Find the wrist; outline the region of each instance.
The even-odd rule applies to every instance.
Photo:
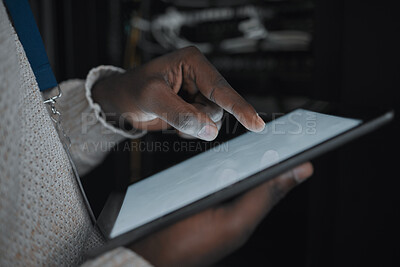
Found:
[[[93,101],[98,104],[101,108],[103,118],[109,123],[113,124],[116,128],[132,128],[131,124],[128,124],[126,120],[122,118],[127,111],[122,105],[123,101],[121,100],[126,99],[125,93],[123,92],[124,88],[120,86],[118,81],[120,80],[122,74],[117,74],[98,80],[93,86],[91,91]]]
[[[111,66],[106,66],[102,65],[95,68],[91,70],[87,76],[86,81],[85,87],[86,91],[86,95],[90,105],[96,105],[96,104],[101,106],[102,111],[107,112],[116,112],[115,108],[118,106],[116,102],[115,93],[115,89],[119,87],[113,86],[113,82],[110,81],[115,79],[115,78],[122,75],[126,70],[117,67]]]
[[[114,82],[116,76],[120,76],[122,74],[114,74],[114,75],[97,80],[93,85],[91,89],[91,94],[93,101],[101,106],[102,111],[106,114],[117,113],[122,113],[118,109],[118,92],[116,92],[118,87],[115,87],[115,80]]]
[[[126,121],[120,117],[125,112],[120,102],[128,97],[124,97],[122,91],[123,87],[119,85],[125,72],[125,70],[112,66],[100,66],[91,70],[87,76],[85,86],[86,94],[86,98],[90,106],[93,110],[97,120],[107,128],[114,132],[129,138],[136,138],[144,133],[144,131],[137,132],[137,128],[132,129],[132,125],[124,122]]]

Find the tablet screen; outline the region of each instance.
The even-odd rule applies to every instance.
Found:
[[[110,234],[111,239],[115,237],[145,224],[205,197],[280,162],[336,136],[361,124],[361,120],[352,119],[323,114],[302,109],[298,109],[266,124],[265,130],[260,133],[248,132],[240,136],[149,177],[128,187],[121,209]]]

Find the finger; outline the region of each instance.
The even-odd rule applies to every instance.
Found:
[[[251,232],[265,216],[289,191],[312,175],[313,169],[311,163],[304,163],[296,168],[273,179],[249,191],[225,207],[225,218],[224,223],[228,223],[236,231],[242,231],[239,229],[248,229],[244,232]]]
[[[149,110],[160,118],[164,120],[179,131],[186,134],[208,141],[215,139],[218,133],[217,125],[203,112],[199,111],[196,107],[186,102],[180,97],[176,95],[173,91],[162,88],[154,91],[158,95],[152,99],[160,101],[152,101],[151,106]]]
[[[216,124],[218,131],[220,130],[222,125],[223,109],[200,94],[199,95],[198,93],[194,99],[195,102],[191,104],[198,109],[200,111],[204,113]],[[194,139],[198,138],[191,135],[189,135],[179,131],[177,131],[178,135],[182,138],[187,139]]]
[[[192,49],[192,56],[187,64],[191,66],[196,66],[196,68],[191,67],[183,68],[191,70],[191,79],[195,81],[198,89],[204,96],[224,109],[236,117],[240,123],[244,125],[248,129],[252,131],[259,132],[263,130],[265,126],[264,122],[258,115],[254,108],[237,93],[207,59],[196,49]]]
[[[211,88],[209,91],[204,93],[209,99],[220,106],[228,112],[232,114],[241,124],[249,130],[256,132],[260,132],[264,129],[265,125],[264,121],[261,119],[253,107],[246,101],[235,91],[231,88],[229,84],[225,80],[222,82],[210,83],[200,87],[203,88]]]
[[[197,94],[194,100],[194,103],[192,103],[197,109],[205,113],[215,122],[222,120],[223,114],[223,109],[219,106],[205,97],[201,94]]]
[[[220,120],[214,123],[217,125],[218,131],[221,129],[222,125],[222,120]]]
[[[183,75],[182,82],[182,89],[188,93],[188,94],[192,95],[196,95],[199,91],[199,90],[194,80],[187,76],[185,72],[183,72],[182,75]]]
[[[147,131],[153,131],[166,130],[171,128],[171,126],[166,122],[159,118],[154,119],[149,121],[137,121],[133,119],[130,119],[130,122],[134,128]]]
[[[191,135],[186,134],[179,131],[177,131],[178,136],[184,139],[187,139],[192,140],[197,139],[197,138]]]
[[[199,93],[197,97],[196,95],[195,102],[191,104],[193,105],[199,110],[205,113],[215,122],[222,120],[223,114],[223,109],[200,94]]]

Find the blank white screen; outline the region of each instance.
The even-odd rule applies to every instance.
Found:
[[[143,225],[171,212],[205,197],[290,157],[321,143],[360,124],[360,120],[350,119],[318,113],[302,109],[298,109],[267,124],[263,132],[259,133],[248,132],[223,144],[219,147],[213,148],[172,167],[147,178],[128,187],[122,206],[110,235],[112,238]]]

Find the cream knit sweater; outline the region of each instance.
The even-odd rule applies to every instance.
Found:
[[[74,177],[67,157],[45,105],[27,58],[9,19],[2,1],[0,1],[0,266],[75,266],[83,263],[86,251],[102,244],[104,240],[92,225]],[[61,84],[64,96],[57,102],[63,116],[63,123],[72,141],[71,152],[80,172],[85,173],[101,162],[105,155],[104,149],[96,150],[96,145],[120,142],[125,137],[136,137],[115,129],[97,115],[100,108],[90,99],[90,86],[99,78],[121,70],[116,68],[103,66],[90,71],[86,81],[78,80],[67,81]],[[118,248],[86,263],[85,266],[150,266],[147,262],[131,251],[124,248]],[[88,120],[88,115],[95,119]]]

